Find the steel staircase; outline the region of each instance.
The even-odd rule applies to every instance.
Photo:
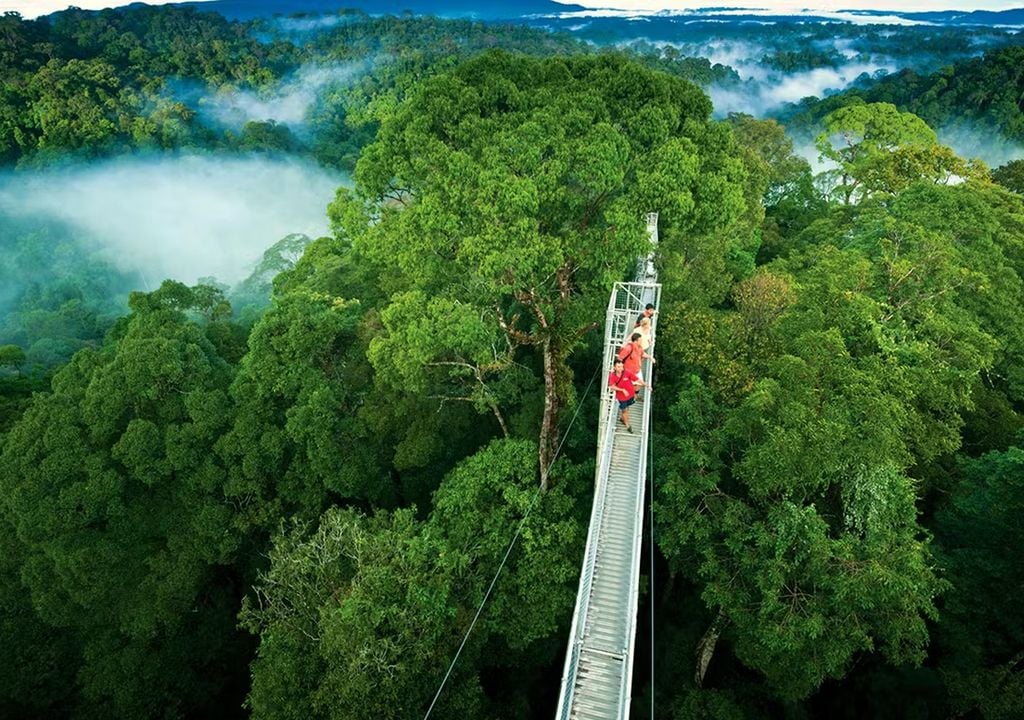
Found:
[[[619,419],[613,390],[606,387],[601,403],[595,491],[590,526],[564,668],[556,720],[626,720],[629,710],[643,525],[648,431],[650,420],[650,391],[644,390],[630,411],[634,434],[628,433]],[[647,302],[659,306],[660,289],[651,256],[638,262],[637,282],[616,284],[611,294],[606,317],[602,382],[611,370],[613,358]],[[652,241],[657,243],[657,213],[646,217]],[[651,355],[654,349],[657,315],[652,320]],[[643,362],[643,379],[651,378],[650,362]]]

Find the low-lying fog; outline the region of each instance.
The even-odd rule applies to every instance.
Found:
[[[764,116],[786,104],[797,102],[806,97],[821,97],[847,88],[863,75],[875,76],[896,71],[901,67],[895,59],[883,56],[862,56],[850,49],[848,40],[839,39],[833,45],[838,57],[846,60],[833,67],[828,66],[790,71],[777,70],[766,65],[762,59],[773,51],[768,47],[740,40],[718,39],[704,43],[696,44],[677,44],[663,41],[649,42],[652,46],[662,48],[673,45],[685,56],[706,58],[709,62],[730,67],[738,74],[743,83],[712,84],[704,89],[712,99],[716,117],[723,117],[731,112],[741,112],[758,116]]]
[[[934,128],[940,142],[950,147],[960,156],[966,158],[980,158],[991,168],[996,168],[1009,162],[1024,157],[1024,147],[1004,137],[994,130],[976,127],[968,124]]]
[[[706,89],[714,105],[715,116],[722,117],[731,112],[741,112],[758,116],[764,116],[788,103],[795,103],[806,97],[821,97],[848,88],[861,74],[875,75],[880,69],[891,73],[896,67],[875,63],[850,63],[837,69],[824,68],[788,73],[775,73],[746,81],[742,86],[730,85],[726,86],[712,85]]]
[[[166,277],[189,283],[207,275],[229,284],[245,277],[266,248],[289,233],[303,233],[315,238],[328,230],[326,208],[338,186],[350,182],[348,177],[298,160],[257,157],[223,157],[195,155],[105,160],[60,170],[25,171],[0,177],[0,213],[19,218],[57,219],[90,236],[123,271],[137,272],[153,287]]]
[[[369,59],[356,63],[322,65],[314,63],[307,64],[275,85],[260,92],[227,88],[217,93],[210,94],[207,89],[195,83],[171,82],[173,95],[194,108],[206,119],[223,126],[240,128],[248,121],[273,121],[289,125],[294,130],[302,131],[311,110],[327,91],[334,87],[351,85],[373,68],[374,62]]]

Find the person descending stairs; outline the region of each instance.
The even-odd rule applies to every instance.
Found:
[[[602,368],[611,368],[600,411],[593,505],[556,712],[556,720],[627,720],[629,713],[639,591],[639,575],[650,428],[653,358],[657,332],[657,314],[661,292],[653,251],[637,263],[636,282],[614,283],[606,315]],[[637,327],[645,318],[649,321],[646,348],[631,349]],[[652,247],[657,247],[657,212],[646,216]],[[624,350],[635,362],[636,368],[646,373],[646,383],[618,354]],[[628,337],[631,343],[621,347],[622,337]],[[644,398],[636,392],[642,387]]]
[[[629,408],[636,403],[636,388],[646,385],[634,372],[625,368],[624,359],[616,358],[614,362],[613,369],[608,378],[608,385],[615,388],[620,414],[626,429],[630,434],[634,432],[629,420]]]

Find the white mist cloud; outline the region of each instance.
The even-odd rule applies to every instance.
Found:
[[[309,65],[303,67],[292,76],[269,90],[261,93],[235,89],[228,89],[213,95],[202,97],[198,102],[199,111],[212,117],[224,125],[240,127],[248,121],[274,121],[290,125],[299,125],[305,122],[308,112],[324,89],[330,86],[349,84],[368,71],[371,64],[367,62],[333,66]]]
[[[865,10],[883,10],[907,12],[947,10],[962,10],[987,9],[994,10],[1015,8],[1021,6],[1018,0],[803,0],[755,0],[743,2],[730,2],[727,9],[751,9],[777,13]],[[717,10],[723,6],[720,0],[556,0],[556,2],[569,3],[590,8],[613,8],[630,12],[685,11],[698,9]]]
[[[837,69],[831,68],[821,68],[791,73],[769,73],[750,79],[741,86],[729,85],[722,86],[712,85],[706,89],[713,103],[716,116],[723,116],[731,112],[742,112],[758,116],[762,116],[786,103],[797,102],[805,97],[812,96],[822,97],[830,91],[846,89],[855,79],[866,72],[870,75],[882,70],[892,72],[896,70],[895,64],[854,62],[846,64]]]
[[[825,89],[845,87],[864,72],[871,74],[883,69],[890,73],[896,71],[900,66],[894,59],[876,55],[868,62],[859,61],[860,54],[851,48],[853,40],[839,37],[814,41],[812,45],[822,50],[835,49],[848,61],[838,68],[821,68],[790,73],[784,73],[761,63],[762,58],[774,52],[777,48],[752,42],[718,38],[702,43],[678,43],[640,38],[643,42],[658,48],[673,47],[686,56],[707,58],[712,64],[721,64],[733,68],[743,81],[751,80],[769,85],[782,87],[783,94],[792,95],[798,86],[804,86],[812,92],[797,96],[796,100],[808,94],[819,95]],[[620,43],[624,47],[630,47],[636,40]]]
[[[219,158],[207,156],[182,156],[153,159],[119,159],[93,163],[79,168],[16,173],[0,179],[0,212],[17,217],[44,217],[59,220],[90,236],[122,270],[140,273],[153,288],[165,277],[191,283],[210,274],[229,284],[245,277],[266,248],[289,233],[304,233],[314,238],[328,231],[326,208],[339,185],[349,183],[349,178],[303,162],[252,157]]]
[[[813,175],[817,175],[825,171],[838,167],[837,163],[821,157],[814,143],[813,138],[805,136],[795,136],[787,130],[787,133],[793,142],[793,150],[794,154],[806,160],[810,166]]]
[[[729,66],[736,70],[740,77],[745,80],[754,77],[763,77],[768,70],[758,65],[758,61],[768,51],[765,47],[746,42],[722,40],[694,46],[684,46],[680,48],[689,55],[697,57],[705,57],[713,64],[720,64]]]
[[[353,24],[362,20],[358,15],[325,14],[317,16],[295,17],[281,17],[276,19],[277,27],[285,32],[294,33],[303,33],[314,32],[331,28],[341,25]]]
[[[960,156],[966,158],[980,158],[991,168],[995,168],[1014,160],[1024,158],[1024,146],[1002,137],[997,131],[964,124],[936,128],[936,133],[940,142],[950,147]]]
[[[933,25],[931,22],[905,18],[898,15],[864,14],[856,11],[824,9],[788,8],[777,6],[769,8],[722,8],[718,7],[690,8],[643,7],[631,8],[597,8],[575,11],[566,11],[541,15],[541,17],[556,17],[561,19],[616,18],[631,20],[645,19],[650,16],[673,17],[700,17],[709,13],[719,16],[757,16],[772,17],[784,14],[791,16],[805,17],[810,21],[828,21],[861,25],[900,25],[904,26]]]
[[[851,60],[859,56],[860,52],[853,48],[854,40],[850,38],[837,37],[826,41],[821,41],[815,44],[820,48],[827,49],[831,46],[848,60]]]

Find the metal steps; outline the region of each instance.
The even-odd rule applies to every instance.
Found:
[[[628,433],[620,420],[611,390],[602,398],[594,502],[556,716],[557,720],[625,720],[629,713],[633,649],[635,638],[648,435],[650,412],[648,390],[629,411],[635,433]],[[647,271],[641,282],[616,284],[609,303],[605,334],[604,366],[608,370],[623,337],[647,302],[658,304],[660,293],[651,261],[641,265]],[[649,366],[644,368],[643,377],[651,378]]]

